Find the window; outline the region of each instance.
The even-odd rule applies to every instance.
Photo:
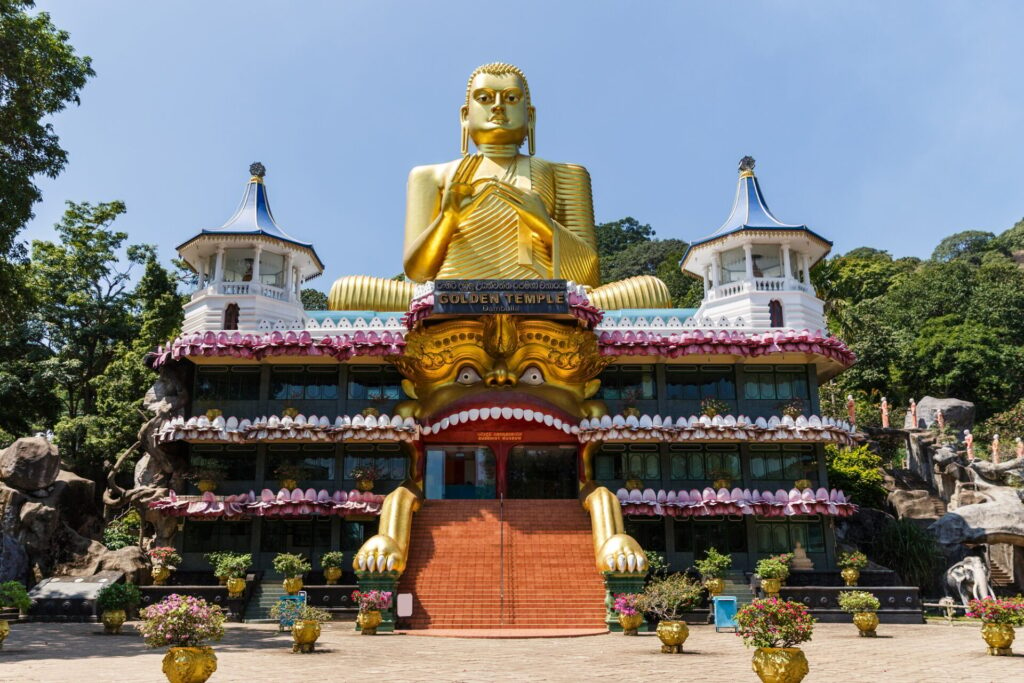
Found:
[[[825,552],[825,546],[823,526],[821,519],[792,518],[783,520],[755,520],[755,535],[758,554],[775,554],[792,552],[798,540],[806,551],[820,553]]]
[[[251,547],[252,525],[251,521],[227,521],[223,520],[199,521],[189,519],[185,522],[183,537],[183,552],[190,553],[203,553],[215,551],[249,552]]]
[[[280,444],[268,446],[266,462],[265,479],[269,482],[282,479],[293,478],[298,479],[300,486],[307,481],[333,481],[335,477],[336,446],[329,444],[310,444],[302,445]],[[279,476],[278,467],[291,466],[298,468],[298,476],[294,477]]]
[[[348,389],[347,394],[348,399],[376,401],[396,401],[406,397],[401,388],[401,375],[394,367],[375,365],[370,366],[358,365],[351,365],[349,369]]]
[[[754,278],[778,278],[783,276],[783,272],[780,247],[776,245],[753,245],[752,251],[753,271]]]
[[[750,458],[751,476],[753,480],[782,480],[793,481],[806,478],[813,480],[818,479],[817,457],[812,446],[791,445],[787,446],[772,446],[750,445]]]
[[[378,530],[378,522],[376,519],[371,521],[343,521],[341,529],[341,550],[352,552],[358,551],[366,540],[377,534]]]
[[[605,444],[595,457],[594,468],[594,476],[596,480],[624,480],[635,477],[645,480],[657,480],[661,479],[659,448],[657,444]]]
[[[318,553],[331,549],[331,522],[329,518],[322,518],[314,517],[307,520],[286,521],[282,520],[264,519],[261,536],[261,552],[303,552],[308,558],[310,553]]]
[[[272,400],[337,400],[339,393],[338,371],[336,367],[328,366],[288,367],[272,367],[271,376],[270,396]]]
[[[744,376],[744,397],[749,400],[782,400],[801,399],[805,400],[809,398],[806,366],[765,366],[749,365],[743,368]]]
[[[726,400],[736,400],[736,392],[734,366],[726,365],[702,365],[700,366],[668,366],[666,370],[667,398],[671,400],[692,400],[697,401],[710,397]]]
[[[223,282],[248,282],[252,281],[254,261],[254,251],[251,249],[226,249],[224,253],[224,261]]]
[[[710,482],[717,479],[728,478],[738,485],[742,478],[740,456],[738,446],[730,445],[706,445],[670,444],[670,461],[671,465],[670,476],[672,480],[693,480]]]
[[[600,375],[601,387],[597,397],[606,400],[648,400],[656,398],[656,385],[655,372],[653,366],[636,365],[610,366]]]
[[[260,257],[260,283],[280,288],[285,287],[285,259],[283,255],[265,251],[262,251]]]
[[[238,330],[240,310],[237,303],[229,303],[225,309],[223,327],[224,330]]]
[[[625,533],[633,537],[643,549],[658,552],[665,552],[666,548],[665,519],[645,520],[626,519],[624,523]]]
[[[195,401],[258,400],[260,389],[260,368],[256,366],[199,366],[196,372],[194,397]]]
[[[675,551],[681,553],[692,553],[700,560],[709,548],[713,547],[724,553],[738,553],[747,552],[747,541],[746,526],[744,520],[724,519],[691,519],[685,520],[673,519]]]
[[[226,468],[224,480],[229,481],[251,481],[256,479],[256,460],[257,454],[255,445],[234,446],[218,446],[194,444],[190,446],[190,456],[215,459]]]
[[[769,315],[770,319],[769,323],[770,327],[778,328],[784,326],[783,306],[779,300],[771,300],[769,303]]]
[[[372,466],[381,471],[383,480],[403,481],[406,477],[407,458],[401,451],[399,445],[389,444],[346,444],[344,456],[343,479],[352,480],[351,471],[358,466]]]

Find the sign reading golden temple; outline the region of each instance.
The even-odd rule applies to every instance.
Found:
[[[444,315],[460,314],[464,315],[495,314],[499,313],[519,315],[569,315],[569,306],[565,280],[440,280],[435,282],[434,297],[434,313]]]

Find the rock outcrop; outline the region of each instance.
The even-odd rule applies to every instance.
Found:
[[[974,423],[975,408],[973,403],[959,399],[949,398],[937,398],[926,395],[917,405],[917,415],[918,423],[915,428],[924,429],[931,428],[936,421],[936,413],[941,410],[943,415],[944,423],[958,432],[972,427]]]
[[[20,438],[0,453],[0,480],[11,487],[27,491],[43,490],[53,484],[60,471],[60,457],[56,446],[43,437]]]

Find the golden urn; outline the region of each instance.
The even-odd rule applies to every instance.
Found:
[[[844,581],[847,586],[856,586],[860,575],[860,570],[853,568],[846,568],[842,570],[841,575]]]
[[[293,653],[310,653],[314,651],[315,644],[321,633],[321,626],[319,622],[315,620],[300,620],[294,622],[292,626],[292,633],[294,642],[292,649]]]
[[[154,565],[151,571],[151,576],[153,579],[154,585],[163,586],[167,584],[167,582],[171,575],[171,569],[164,565]]]
[[[730,489],[732,485],[732,480],[728,478],[720,478],[715,480],[714,479],[712,486],[717,491],[721,489]]]
[[[215,491],[218,485],[216,481],[211,479],[200,479],[197,483],[197,487],[202,493],[211,492]]]
[[[244,593],[246,585],[246,582],[244,578],[229,578],[226,580],[226,584],[228,591],[228,597],[232,599],[237,599],[242,597]]]
[[[770,597],[778,597],[781,587],[781,579],[775,578],[761,578],[761,584],[762,588],[766,595]]]
[[[724,591],[725,585],[724,579],[717,577],[705,579],[704,584],[712,597],[719,595]]]
[[[876,629],[879,623],[879,618],[875,612],[856,612],[853,616],[853,622],[859,630],[859,635],[863,637],[876,637]]]
[[[118,610],[104,610],[101,615],[101,621],[104,627],[105,634],[117,635],[121,633],[121,628],[126,619],[126,613],[124,609]]]
[[[381,624],[383,619],[379,610],[373,610],[371,611],[360,611],[357,616],[357,623],[361,631],[361,635],[376,635],[376,629]]]
[[[630,491],[637,490],[642,491],[644,487],[644,483],[640,478],[632,477],[627,479],[625,483],[625,488]]]
[[[644,618],[642,614],[638,613],[633,615],[621,614],[618,615],[618,621],[623,631],[623,635],[630,636],[634,636],[638,634],[638,629],[644,622]]]
[[[9,624],[7,620],[0,620],[0,650],[2,650],[3,644],[10,632],[10,628]]]
[[[171,647],[163,659],[163,673],[171,683],[205,683],[217,669],[217,660],[212,647]]]
[[[356,483],[357,489],[362,492],[368,492],[372,490],[374,486],[374,480],[370,479],[359,479]]]
[[[285,578],[283,582],[283,587],[287,595],[296,595],[303,589],[303,581],[301,577],[292,577],[290,578]]]
[[[324,575],[327,585],[336,585],[343,574],[341,567],[329,567],[324,569]]]
[[[1012,624],[990,623],[984,623],[981,629],[982,635],[988,647],[988,654],[996,656],[1012,656],[1012,651],[1011,646],[1015,636],[1014,628]]]
[[[660,621],[655,632],[663,644],[661,650],[662,653],[682,653],[682,647],[689,634],[688,628],[685,622],[681,621]]]
[[[813,487],[813,482],[809,479],[800,479],[795,481],[794,486],[796,489],[801,490],[809,489]]]
[[[753,657],[752,664],[753,670],[763,683],[799,683],[809,673],[809,665],[803,651],[798,648],[757,648]]]

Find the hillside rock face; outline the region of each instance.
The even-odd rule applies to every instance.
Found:
[[[28,491],[45,489],[55,482],[60,471],[60,458],[57,448],[43,437],[20,438],[0,453],[0,480],[10,487]]]
[[[975,408],[973,403],[959,399],[949,398],[938,398],[926,396],[917,404],[917,412],[918,424],[915,428],[926,429],[931,428],[935,422],[937,411],[942,411],[945,424],[958,432],[972,427],[974,423]]]

